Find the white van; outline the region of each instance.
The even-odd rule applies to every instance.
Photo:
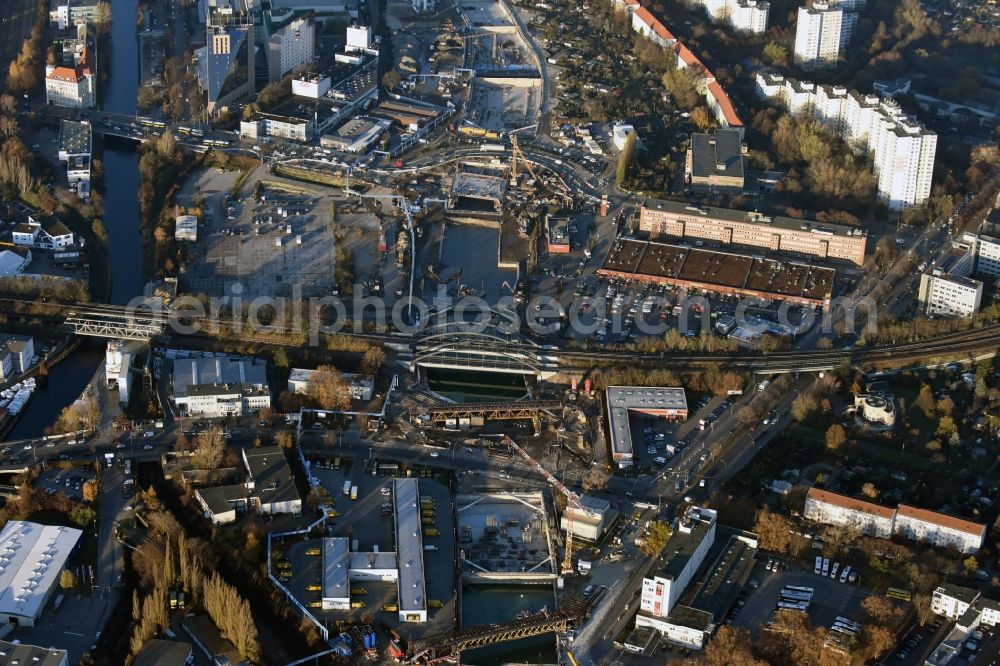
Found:
[[[850,574],[851,570],[851,566],[849,565],[844,567],[844,569],[840,576],[840,583],[846,583]]]
[[[822,565],[822,574],[824,577],[829,575],[830,562],[828,558],[824,558]]]

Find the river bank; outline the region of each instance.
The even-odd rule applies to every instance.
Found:
[[[135,146],[130,142],[102,141],[104,215],[103,222],[107,237],[106,245],[94,252],[102,256],[101,279],[94,284],[93,299],[123,306],[143,291],[143,248],[138,222],[139,158]],[[48,360],[48,381],[46,387],[41,386],[6,434],[8,438],[23,439],[41,436],[45,428],[52,425],[64,407],[76,400],[93,378],[104,358],[104,341],[71,339],[62,358],[55,364]],[[112,4],[112,21],[110,37],[100,56],[110,65],[104,90],[102,108],[111,113],[136,114],[138,89],[138,45],[135,23],[138,0],[116,0]]]

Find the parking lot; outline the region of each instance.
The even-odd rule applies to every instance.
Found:
[[[182,279],[184,290],[216,296],[228,295],[230,286],[236,282],[242,285],[244,296],[287,296],[292,294],[293,285],[300,285],[303,296],[329,295],[334,285],[335,265],[335,226],[330,224],[332,211],[318,194],[297,194],[266,188],[262,189],[263,200],[255,201],[249,197],[238,199],[230,196],[230,192],[239,174],[208,168],[187,181],[179,200],[188,206],[195,205],[197,196],[203,203],[204,215],[199,225],[197,241],[190,244],[189,266]],[[376,233],[378,224],[374,217],[365,215],[365,220],[348,220],[350,226]]]
[[[771,619],[783,587],[790,586],[811,587],[814,595],[807,611],[811,624],[830,628],[838,616],[858,622],[862,621],[861,601],[870,594],[868,590],[857,586],[839,582],[839,577],[835,579],[815,574],[792,565],[786,570],[771,573],[765,569],[768,557],[760,555],[749,580],[749,593],[741,610],[732,621],[732,625],[746,629],[756,638],[761,628]]]
[[[75,500],[83,500],[83,495],[82,487],[85,482],[94,478],[94,474],[91,469],[75,467],[64,468],[56,465],[44,471],[37,480],[36,487],[49,494],[60,492]]]
[[[392,476],[371,475],[371,462],[365,458],[349,458],[333,448],[327,455],[310,455],[310,472],[330,494],[337,515],[328,522],[328,536],[344,537],[357,542],[357,552],[395,553],[394,521],[392,511]],[[427,624],[406,624],[399,627],[402,634],[447,631],[454,627],[456,613],[455,576],[455,534],[452,504],[447,487],[431,476],[419,477],[420,498],[434,498],[436,509],[432,524],[424,524],[423,553],[425,586],[429,605],[440,602],[440,608],[430,609]],[[398,615],[394,612],[378,612],[388,604],[395,604],[397,599],[396,583],[364,582],[352,583],[351,589],[365,593],[352,596],[352,601],[361,601],[365,606],[348,611],[323,611],[317,608],[310,609],[322,618],[360,621],[361,614],[375,612],[381,622],[397,627]],[[291,579],[287,583],[295,595],[306,603],[318,601],[322,592],[315,588],[321,579],[323,557],[306,554],[321,544],[318,540],[298,542],[289,549],[288,559],[291,564]],[[343,492],[345,481],[358,488],[357,499],[353,500]],[[438,536],[425,535],[428,529],[437,530]],[[336,458],[340,458],[340,469],[336,469]]]

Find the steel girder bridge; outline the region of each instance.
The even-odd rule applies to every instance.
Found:
[[[77,335],[114,339],[147,341],[161,334],[165,331],[169,318],[168,314],[141,308],[106,305],[74,307],[67,314],[62,326]]]
[[[462,651],[539,635],[552,632],[562,632],[586,617],[590,604],[582,598],[570,595],[564,599],[560,608],[554,612],[542,611],[526,617],[502,623],[489,625],[475,625],[446,634],[433,635],[411,642],[408,661],[412,664],[430,664],[443,661],[457,661]]]
[[[427,407],[414,408],[411,413],[429,414],[432,421],[436,424],[444,423],[450,419],[459,419],[477,417],[482,417],[487,420],[508,420],[512,419],[527,420],[534,420],[542,410],[549,412],[561,409],[561,402],[552,400],[544,401],[485,402],[481,403],[461,403]]]
[[[484,330],[465,330],[448,326],[432,332],[417,340],[412,365],[422,367],[525,374],[543,377],[558,370],[558,358],[550,355],[538,345],[515,334],[507,334],[488,328]]]

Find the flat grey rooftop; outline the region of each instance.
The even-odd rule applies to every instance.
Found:
[[[424,579],[422,526],[419,499],[418,478],[402,478],[393,480],[393,496],[395,511],[396,541],[399,563],[399,612],[426,610],[427,604]]]
[[[744,174],[744,160],[742,152],[742,136],[740,130],[724,129],[716,129],[713,134],[701,133],[693,133],[691,139],[692,165],[692,175],[696,177],[707,177],[713,175],[734,178],[742,178]]]

